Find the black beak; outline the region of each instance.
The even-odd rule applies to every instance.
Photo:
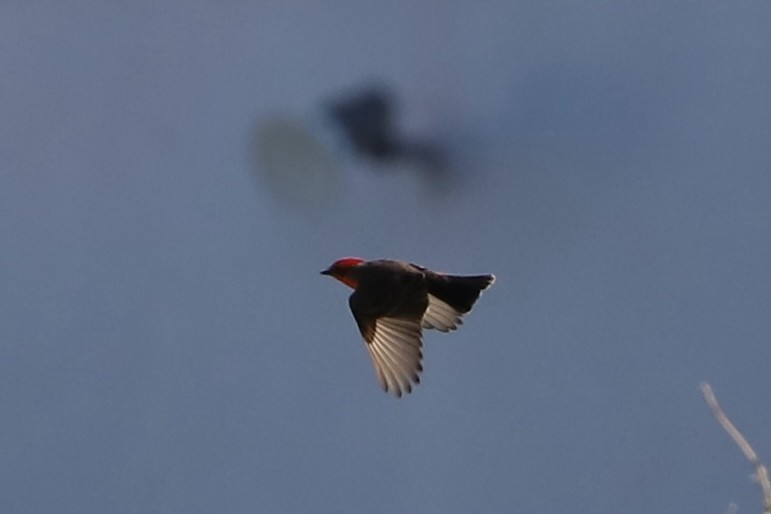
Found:
[[[323,275],[327,275],[327,276],[331,275],[331,270],[329,269],[327,269],[320,272]]]

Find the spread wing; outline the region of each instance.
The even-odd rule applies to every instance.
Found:
[[[428,296],[428,305],[422,321],[423,328],[430,328],[445,332],[456,329],[462,324],[461,313],[456,310],[447,303],[430,294]]]
[[[401,397],[403,393],[411,393],[413,383],[418,384],[420,380],[419,375],[422,370],[421,330],[420,323],[414,320],[408,321],[395,318],[380,318],[376,320],[372,341],[367,342],[366,346],[371,358],[380,384],[386,392],[391,391],[396,397]]]
[[[392,392],[397,398],[412,391],[412,385],[420,382],[419,376],[422,369],[422,335],[420,319],[406,319],[390,317],[378,317],[370,316],[355,307],[355,302],[351,301],[352,311],[365,341],[366,347],[371,358],[380,385],[387,392]]]
[[[419,384],[422,367],[422,332],[421,321],[429,303],[424,274],[402,263],[381,262],[366,275],[362,276],[359,285],[349,299],[349,305],[364,339],[379,381],[383,389],[399,397],[412,391],[413,384]]]

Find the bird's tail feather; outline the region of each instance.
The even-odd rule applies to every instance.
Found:
[[[494,283],[495,279],[494,275],[463,276],[449,275],[437,275],[428,278],[428,292],[446,303],[461,314],[469,312],[480,295],[484,290]]]

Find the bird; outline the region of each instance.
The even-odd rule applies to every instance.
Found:
[[[421,266],[403,261],[382,259],[369,261],[356,257],[346,257],[337,260],[320,273],[336,279],[354,290],[349,299],[349,306],[363,338],[379,382],[383,390],[399,398],[405,393],[411,393],[414,385],[419,384],[422,368],[422,328],[433,329],[446,332],[457,329],[462,323],[462,316],[470,311],[482,292],[494,283],[496,277],[491,274],[468,276],[453,275],[436,272]]]
[[[428,172],[442,172],[447,166],[445,156],[441,149],[433,142],[405,136],[399,132],[396,123],[395,101],[387,89],[374,86],[349,95],[339,100],[327,103],[326,110],[331,119],[341,128],[352,148],[358,154],[376,162],[391,163],[398,161],[412,162]]]

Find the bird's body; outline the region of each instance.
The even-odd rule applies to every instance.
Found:
[[[381,386],[399,397],[405,392],[411,392],[413,384],[419,383],[422,369],[422,328],[432,328],[445,332],[456,329],[462,322],[462,315],[469,312],[482,291],[495,281],[494,275],[460,276],[437,273],[417,265],[395,260],[379,260],[367,261],[357,258],[343,258],[321,273],[334,277],[355,290],[349,298],[349,305],[366,344]]]

